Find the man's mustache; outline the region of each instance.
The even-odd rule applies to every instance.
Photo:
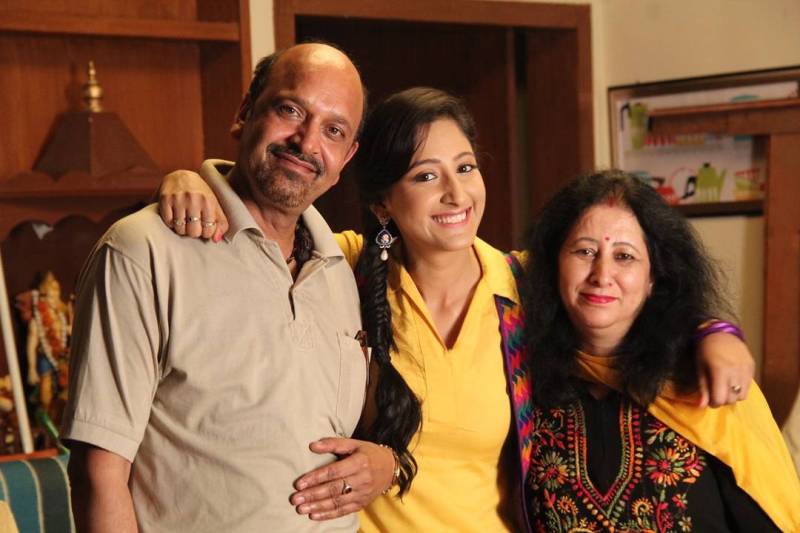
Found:
[[[305,154],[293,147],[273,143],[268,146],[267,151],[273,154],[280,154],[284,153],[292,156],[304,162],[311,164],[314,168],[317,175],[323,174],[325,169],[321,161],[311,155]]]

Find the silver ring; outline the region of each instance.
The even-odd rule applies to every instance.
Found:
[[[205,220],[201,221],[202,226],[205,227],[209,228],[214,226],[218,223],[214,220]]]
[[[346,495],[351,493],[353,489],[353,488],[343,477],[342,482],[343,480],[343,485],[341,493],[342,495]]]
[[[189,223],[198,222],[201,220],[200,217],[194,216],[190,216],[186,217],[186,222]]]
[[[739,394],[742,390],[742,389],[741,385],[735,384],[737,385],[731,385],[730,389],[732,389],[730,390],[736,394]]]
[[[174,226],[178,226],[178,227],[182,226],[186,224],[185,220],[181,219],[176,219],[172,222]]]

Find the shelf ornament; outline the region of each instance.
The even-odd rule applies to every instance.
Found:
[[[82,89],[83,110],[67,111],[59,116],[52,135],[33,169],[57,179],[67,173],[78,172],[87,174],[92,178],[100,178],[133,172],[158,173],[158,168],[116,113],[103,110],[102,101],[105,91],[99,83],[94,62],[90,60],[87,70],[87,80]]]

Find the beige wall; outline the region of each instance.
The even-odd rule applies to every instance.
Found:
[[[250,0],[250,17],[251,39],[252,62],[254,67],[260,58],[273,52],[275,47],[274,35],[273,12],[273,4],[272,0]]]
[[[762,355],[763,327],[763,295],[764,291],[763,262],[764,225],[762,217],[713,217],[692,219],[693,225],[700,235],[710,253],[719,263],[727,280],[727,294],[744,332],[747,342],[759,363]]]
[[[606,93],[609,86],[793,65],[800,63],[800,0],[561,0],[565,3],[592,5],[592,28],[596,163],[600,167],[608,167],[610,160]],[[729,281],[729,293],[752,350],[760,361],[762,330],[763,271],[763,219],[759,217],[723,217],[692,220],[694,225],[714,257],[720,261]],[[250,0],[254,62],[274,49],[272,0]]]

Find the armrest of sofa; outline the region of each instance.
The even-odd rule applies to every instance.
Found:
[[[27,533],[70,533],[75,531],[70,504],[70,487],[67,472],[68,455],[58,455],[55,450],[0,459],[0,500],[7,502],[16,521],[19,531]]]

